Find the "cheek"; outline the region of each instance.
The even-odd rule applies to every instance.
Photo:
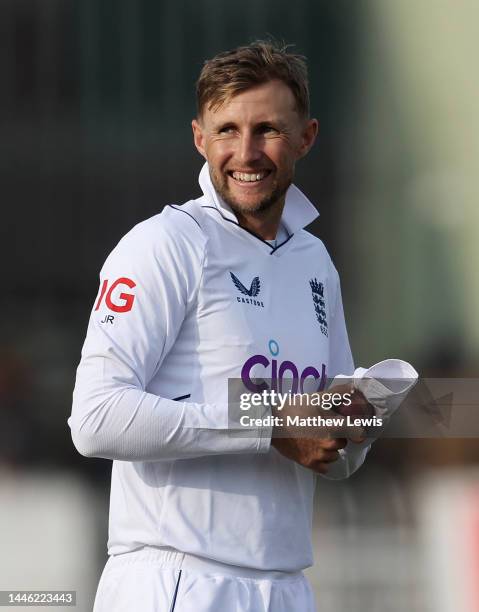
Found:
[[[232,149],[231,143],[227,141],[214,141],[208,143],[205,149],[208,157],[212,162],[216,164],[220,164],[231,155]]]
[[[295,150],[291,142],[278,139],[272,140],[265,143],[264,153],[278,166],[291,166],[295,160]]]

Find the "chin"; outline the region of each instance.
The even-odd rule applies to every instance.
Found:
[[[254,201],[239,201],[234,198],[223,198],[234,212],[245,214],[257,214],[265,211],[275,206],[278,200],[275,196],[268,196]]]
[[[223,199],[230,207],[235,212],[245,214],[260,214],[276,206],[282,199],[287,189],[280,189],[276,188],[264,194],[257,194],[254,198],[236,198],[235,195],[230,192],[226,194],[221,194]]]

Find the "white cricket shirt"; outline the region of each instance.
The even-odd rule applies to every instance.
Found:
[[[70,425],[75,446],[83,455],[113,459],[108,553],[118,554],[149,546],[165,546],[230,564],[268,570],[296,571],[312,564],[311,529],[315,473],[283,457],[270,444],[271,430],[252,427],[249,437],[232,437],[228,429],[228,378],[271,379],[299,378],[305,390],[317,389],[323,377],[352,373],[354,369],[344,320],[338,275],[322,242],[303,229],[318,216],[316,209],[294,184],[288,189],[282,223],[288,235],[276,248],[239,226],[235,215],[214,191],[206,163],[199,175],[203,196],[179,206],[166,206],[162,213],[134,227],[116,246],[101,270],[99,295],[95,301],[77,375]],[[362,463],[369,446],[349,444],[327,474],[331,478],[345,478]]]

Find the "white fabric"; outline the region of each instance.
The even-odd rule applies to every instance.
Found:
[[[353,375],[337,375],[336,380],[344,378],[352,379],[353,387],[361,391],[370,404],[374,407],[376,416],[385,419],[390,418],[403,401],[418,379],[418,373],[410,363],[398,359],[386,359],[368,368],[360,367],[355,369]]]
[[[384,418],[390,418],[404,400],[406,396],[418,380],[418,374],[411,364],[401,360],[395,359],[388,359],[378,363],[355,376],[354,386],[361,391],[375,409],[376,416]]]
[[[231,436],[233,427],[228,421],[228,379],[240,378],[252,358],[261,360],[249,369],[250,378],[291,377],[291,366],[306,375],[303,391],[315,391],[323,378],[354,370],[344,319],[338,275],[322,242],[301,228],[318,215],[313,206],[294,185],[287,192],[283,221],[293,236],[276,249],[242,229],[219,202],[205,169],[201,173],[203,196],[182,206],[166,207],[162,213],[136,226],[120,242],[105,262],[100,277],[100,287],[111,287],[115,280],[129,278],[135,286],[118,285],[107,300],[100,289],[93,309],[77,375],[70,425],[75,446],[83,455],[113,459],[108,551],[115,556],[147,545],[174,549],[235,565],[266,570],[297,571],[312,564],[311,529],[315,474],[279,454],[270,444],[271,430],[251,428],[248,437]],[[327,478],[345,478],[362,464],[368,447],[349,444],[339,460],[332,466]],[[322,285],[325,323],[319,324],[310,282]],[[131,309],[123,312],[111,311],[111,303],[124,305],[130,300]],[[231,275],[242,283],[251,296],[244,294]]]
[[[314,596],[310,585],[302,572],[287,573],[250,570],[209,562],[187,555],[161,550],[147,549],[110,558],[102,574],[95,602],[94,612],[173,612],[315,612]]]
[[[338,374],[331,383],[331,387],[344,383],[344,379],[352,380],[353,387],[359,390],[373,407],[375,415],[381,418],[384,426],[389,418],[393,415],[417,381],[419,375],[412,365],[402,360],[396,359],[386,359],[368,368],[360,367],[356,368],[353,374],[348,375],[344,374]],[[338,462],[348,462],[347,448],[339,450],[340,460],[334,464],[330,476],[338,469]],[[362,443],[356,445],[356,452],[360,452],[363,448],[366,452],[377,436],[368,438]]]

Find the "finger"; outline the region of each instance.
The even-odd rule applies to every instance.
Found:
[[[352,397],[352,401],[346,402],[336,407],[335,411],[343,416],[360,416],[369,417],[374,415],[374,409],[372,405],[366,400],[362,393],[357,391]]]
[[[347,438],[329,438],[327,439],[321,439],[319,440],[321,448],[332,451],[332,450],[336,451],[343,448],[347,445]]]
[[[318,459],[319,462],[324,463],[331,463],[339,459],[339,452],[336,450],[332,451],[326,450],[322,450],[321,454],[319,455],[321,459]]]
[[[356,444],[360,444],[364,442],[366,440],[366,436],[362,436],[364,437],[359,437],[349,438],[349,441]]]
[[[364,439],[366,436],[366,432],[364,428],[359,426],[355,426],[351,425],[344,429],[343,433],[347,438],[349,440],[355,440]]]

